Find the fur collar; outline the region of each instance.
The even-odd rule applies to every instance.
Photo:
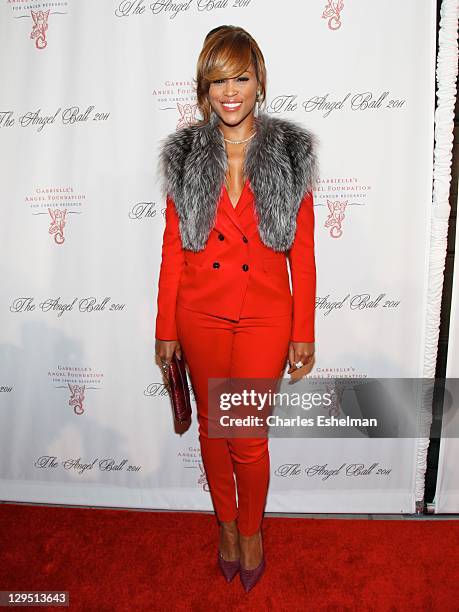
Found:
[[[254,195],[260,238],[265,245],[277,251],[289,250],[295,236],[297,211],[306,192],[313,190],[318,171],[316,153],[317,137],[313,133],[290,119],[276,117],[260,111],[255,118],[256,135],[248,142],[244,164],[244,171]],[[227,169],[227,156],[222,132],[218,127],[218,117],[214,111],[208,124],[187,126],[169,135],[161,142],[159,161],[163,195],[169,194],[173,199],[179,219],[179,227],[183,248],[195,251],[203,250],[216,220],[217,208]]]

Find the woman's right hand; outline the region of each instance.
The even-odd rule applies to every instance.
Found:
[[[165,340],[156,339],[155,346],[155,352],[160,362],[160,366],[167,380],[169,375],[169,367],[164,368],[163,365],[169,365],[172,359],[174,352],[176,353],[178,358],[182,358],[180,343],[178,340],[167,341]]]

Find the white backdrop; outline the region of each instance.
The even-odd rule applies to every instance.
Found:
[[[154,321],[165,204],[161,198],[156,168],[159,139],[193,119],[197,110],[192,78],[205,33],[221,23],[240,25],[253,34],[263,50],[268,70],[267,111],[302,122],[320,137],[320,180],[315,194],[317,286],[316,363],[313,376],[422,377],[424,372],[432,177],[435,75],[435,0],[387,0],[383,5],[365,0],[316,2],[255,0],[163,2],[117,2],[67,1],[47,14],[32,15],[25,5],[3,4],[0,9],[1,122],[0,293],[1,321],[0,368],[0,499],[149,508],[212,509],[200,456],[195,425],[182,436],[174,432],[170,404],[154,359]],[[266,511],[315,512],[414,512],[425,453],[414,439],[352,439],[342,440],[271,439],[272,476]],[[344,215],[333,221],[330,207],[337,204]],[[339,474],[326,478],[322,471],[341,468]]]

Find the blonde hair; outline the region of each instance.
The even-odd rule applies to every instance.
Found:
[[[208,123],[212,111],[208,96],[209,89],[212,81],[219,79],[236,77],[243,73],[249,66],[253,62],[258,83],[258,89],[259,93],[257,98],[260,106],[266,99],[266,69],[263,55],[258,45],[254,39],[247,31],[240,27],[229,25],[224,25],[211,30],[207,35],[197,63],[196,85],[197,103],[203,117],[201,124]]]

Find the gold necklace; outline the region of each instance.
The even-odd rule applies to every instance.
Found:
[[[255,130],[254,133],[249,137],[243,140],[232,140],[224,138],[224,141],[233,144],[241,144],[247,142],[253,138],[255,136],[256,132]]]

